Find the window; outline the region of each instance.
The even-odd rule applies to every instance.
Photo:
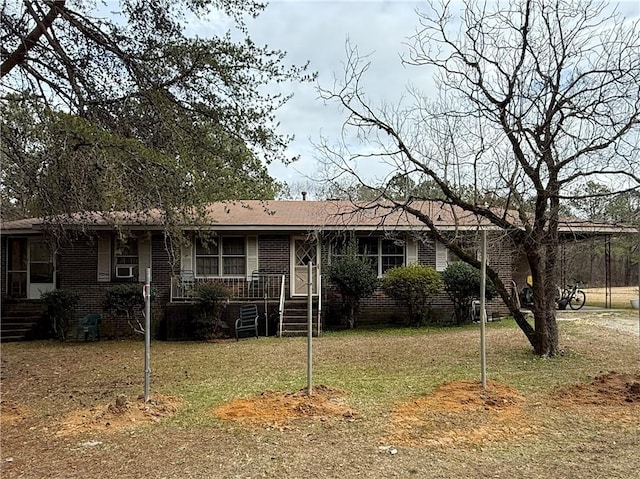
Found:
[[[205,240],[200,238],[196,238],[196,276],[242,276],[246,274],[246,243],[244,237],[217,237],[219,238]]]
[[[55,274],[54,263],[54,254],[52,249],[46,241],[36,238],[7,238],[7,294],[12,297],[36,299],[40,297],[41,292],[53,287]]]
[[[128,237],[130,238],[117,239],[114,252],[115,277],[121,279],[134,278],[138,278],[139,253],[138,252],[138,240],[135,238]]]
[[[398,266],[402,266],[405,261],[405,243],[402,241],[391,239],[375,237],[356,237],[356,253],[358,257],[368,260],[371,264],[371,266],[378,276],[382,276],[388,270]],[[342,238],[333,243],[332,248],[332,257],[339,257],[345,255],[348,242],[346,238]]]
[[[110,232],[100,232],[97,236],[97,282],[145,281],[147,269],[152,270],[152,235],[148,232],[134,232],[124,237],[119,237]]]
[[[29,243],[30,247],[30,262],[29,266],[30,278],[30,283],[53,283],[54,279],[53,254],[49,245],[43,241],[32,241]]]
[[[399,243],[397,240],[381,239],[381,259],[382,273],[384,273],[390,269],[404,265],[405,251],[405,247],[404,243]]]
[[[8,294],[13,297],[20,298],[27,297],[27,278],[28,258],[27,247],[28,243],[26,238],[20,238],[14,239],[10,238],[8,241],[8,253],[7,282]]]

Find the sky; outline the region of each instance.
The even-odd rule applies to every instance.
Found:
[[[287,167],[280,162],[269,165],[269,170],[272,176],[289,184],[307,182],[321,178],[318,152],[314,146],[324,136],[331,144],[339,141],[346,116],[335,103],[327,104],[319,98],[318,86],[329,90],[334,84],[334,80],[344,73],[347,40],[358,48],[360,55],[368,55],[371,65],[364,81],[364,90],[376,106],[384,103],[397,104],[406,93],[407,85],[412,84],[427,93],[433,91],[432,72],[424,67],[403,66],[400,55],[408,53],[407,40],[419,27],[416,9],[425,12],[426,2],[414,2],[399,0],[345,0],[341,1],[309,0],[286,1],[272,0],[258,18],[247,20],[248,33],[254,42],[287,52],[286,60],[293,64],[303,64],[309,61],[311,70],[318,73],[317,82],[285,85],[283,93],[293,93],[294,97],[278,111],[277,118],[280,122],[279,131],[284,134],[294,134],[295,138],[288,148],[288,156],[299,155],[300,159]],[[618,7],[627,18],[640,16],[640,0],[622,1]],[[226,29],[227,25],[213,22],[195,26],[203,31]],[[374,180],[386,174],[382,168],[361,172]]]
[[[376,103],[383,101],[398,103],[409,80],[429,86],[431,75],[416,68],[404,68],[399,55],[407,50],[403,44],[414,31],[417,25],[416,9],[421,3],[402,1],[344,1],[304,0],[300,1],[272,1],[257,19],[247,21],[249,35],[257,43],[287,52],[286,61],[295,64],[303,64],[309,61],[309,69],[318,73],[317,82],[285,85],[284,93],[293,92],[293,98],[278,111],[277,118],[280,122],[279,132],[296,136],[288,150],[289,155],[299,155],[300,159],[287,167],[279,162],[269,165],[269,171],[276,179],[290,183],[304,182],[321,177],[315,146],[322,136],[333,142],[340,137],[345,115],[336,104],[326,103],[319,97],[318,87],[332,88],[335,79],[344,73],[347,40],[364,55],[370,55],[371,66],[365,79],[365,89]]]

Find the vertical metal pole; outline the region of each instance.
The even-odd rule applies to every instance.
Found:
[[[604,239],[604,281],[605,285],[604,292],[604,307],[611,310],[611,235],[607,235]]]
[[[482,242],[481,272],[480,293],[480,320],[481,342],[481,378],[483,390],[486,390],[487,385],[486,370],[486,330],[485,332],[486,320],[485,292],[486,284],[486,230],[482,230],[481,234]]]
[[[308,302],[307,321],[307,392],[308,396],[312,396],[312,331],[313,325],[312,316],[312,295],[313,277],[312,273],[313,269],[313,264],[310,260],[308,264],[307,287]]]
[[[147,267],[145,275],[144,295],[145,303],[145,367],[144,398],[145,403],[149,401],[150,393],[150,351],[151,309],[150,305],[151,301],[151,269]]]
[[[265,322],[265,336],[269,338],[269,327],[268,306],[268,293],[265,285],[264,298]],[[268,280],[264,282],[267,283]]]

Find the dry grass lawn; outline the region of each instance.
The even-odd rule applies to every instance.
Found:
[[[147,405],[137,398],[143,388],[143,342],[60,343],[50,342],[2,344],[1,478],[234,478],[238,477],[321,478],[350,477],[483,478],[633,478],[640,467],[640,353],[637,335],[617,331],[582,318],[559,323],[564,354],[547,360],[534,357],[521,332],[509,320],[487,325],[489,387],[484,391],[479,384],[478,326],[329,333],[314,341],[314,396],[306,396],[306,340],[302,338],[266,338],[210,343],[152,343],[152,401]]]
[[[617,287],[611,288],[611,303],[612,307],[626,309],[631,308],[630,300],[638,300],[638,286],[628,286],[626,287]],[[589,306],[604,306],[606,299],[606,288],[584,288],[586,295],[586,304]]]

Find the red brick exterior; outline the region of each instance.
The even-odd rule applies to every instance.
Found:
[[[105,293],[107,289],[119,284],[130,283],[130,280],[119,280],[113,277],[110,282],[97,282],[97,239],[93,236],[76,241],[60,250],[57,256],[58,288],[67,290],[76,291],[80,294],[80,302],[76,312],[76,320],[90,313],[99,312],[104,316],[100,326],[100,332],[103,337],[117,337],[134,335],[135,333],[125,317],[104,310]],[[171,267],[162,234],[153,234],[152,239],[152,286],[155,296],[151,306],[152,314],[152,331],[157,334],[161,321],[164,317],[164,307],[169,301],[170,275]],[[142,322],[143,318],[139,316],[135,317]],[[142,293],[142,282],[140,286]]]
[[[101,312],[104,317],[99,331],[103,337],[114,337],[134,334],[126,319],[103,310],[105,291],[110,287],[123,282],[112,278],[111,282],[97,282],[97,237],[88,236],[77,240],[57,252],[57,288],[76,291],[82,296],[76,312],[76,319],[93,312]],[[156,295],[152,307],[152,332],[157,336],[161,334],[167,306],[170,302],[170,289],[172,265],[163,233],[155,232],[152,236],[152,287]],[[291,235],[286,233],[275,234],[258,234],[259,270],[271,274],[284,274],[287,280],[286,295],[290,294],[289,286],[291,255]],[[363,301],[361,324],[401,324],[406,318],[406,313],[379,290],[373,296]],[[507,239],[498,234],[490,236],[489,263],[495,268],[506,285],[510,283],[513,266],[513,249]],[[327,284],[323,284],[323,311],[325,315],[325,323],[331,324],[336,319],[331,317],[339,308],[341,301],[339,295]],[[428,238],[419,244],[418,257],[420,263],[435,266],[435,248],[433,240]],[[434,298],[432,305],[435,317],[450,319],[452,314],[450,301],[444,293]],[[3,237],[0,257],[2,280],[2,296],[6,298],[7,244],[6,237]],[[490,302],[487,308],[490,317],[493,312],[504,314],[506,310],[499,299]],[[327,268],[330,242],[325,238],[321,249],[322,267]],[[229,307],[225,319],[231,324],[235,317],[237,308]],[[179,271],[179,265],[174,265],[175,270]]]

